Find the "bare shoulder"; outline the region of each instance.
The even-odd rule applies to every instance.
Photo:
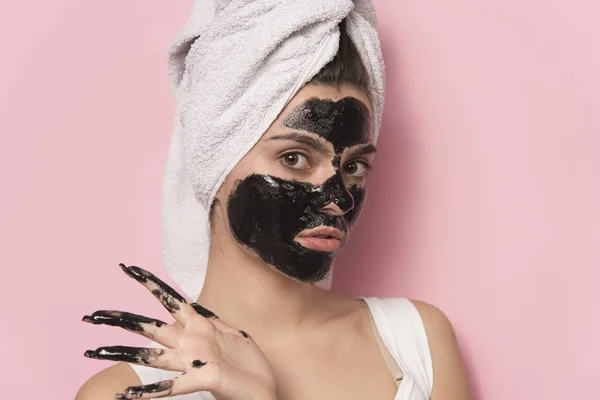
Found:
[[[129,386],[141,385],[141,382],[132,368],[127,363],[119,363],[97,373],[86,381],[80,389],[74,400],[105,400],[114,399],[115,394],[122,392]]]
[[[443,311],[432,304],[417,300],[411,300],[411,301],[417,309],[425,326],[429,341],[436,341],[440,340],[448,342],[449,341],[456,341],[454,329],[450,321]]]
[[[437,307],[428,303],[416,300],[410,300],[418,311],[423,321],[432,358],[433,368],[433,388],[431,400],[466,400],[470,399],[468,388],[465,368],[456,336],[455,331],[448,317]]]

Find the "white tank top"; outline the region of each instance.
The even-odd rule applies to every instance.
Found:
[[[375,333],[387,364],[393,377],[399,384],[394,400],[429,400],[431,395],[433,382],[433,373],[432,360],[424,325],[419,313],[412,302],[406,298],[390,297],[386,298],[366,297],[357,297],[363,300],[369,312]],[[180,372],[162,370],[133,364],[129,364],[137,374],[143,384],[148,384],[172,378],[180,374]],[[177,396],[177,400],[216,400],[209,392],[198,392],[192,394]],[[151,347],[162,347],[153,342]]]

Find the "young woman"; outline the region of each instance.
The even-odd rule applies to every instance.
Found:
[[[313,285],[327,274],[335,256],[343,246],[363,204],[368,169],[376,156],[370,129],[373,115],[366,88],[366,72],[352,42],[342,27],[338,55],[295,95],[261,138],[229,174],[217,194],[211,209],[211,246],[205,282],[199,297],[191,304],[149,272],[137,267],[123,267],[124,272],[148,288],[177,320],[171,325],[132,314],[100,311],[84,318],[87,322],[119,326],[152,339],[164,347],[159,349],[111,347],[86,352],[87,357],[123,361],[91,377],[80,390],[75,400],[99,400],[116,398],[152,398],[186,394],[180,398],[243,400],[337,399],[468,400],[465,372],[451,324],[440,310],[426,303],[404,299],[349,298]]]

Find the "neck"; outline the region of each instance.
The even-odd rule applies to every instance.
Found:
[[[236,328],[246,331],[254,337],[284,337],[298,330],[314,326],[327,317],[320,313],[323,298],[330,293],[311,284],[300,282],[284,275],[235,242],[228,232],[213,232],[205,281],[197,302],[212,311],[226,323]]]

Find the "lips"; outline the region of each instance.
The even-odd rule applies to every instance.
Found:
[[[301,245],[316,251],[329,252],[333,252],[339,249],[345,236],[344,232],[336,228],[328,226],[320,226],[309,230],[303,230],[296,236],[295,241]]]

